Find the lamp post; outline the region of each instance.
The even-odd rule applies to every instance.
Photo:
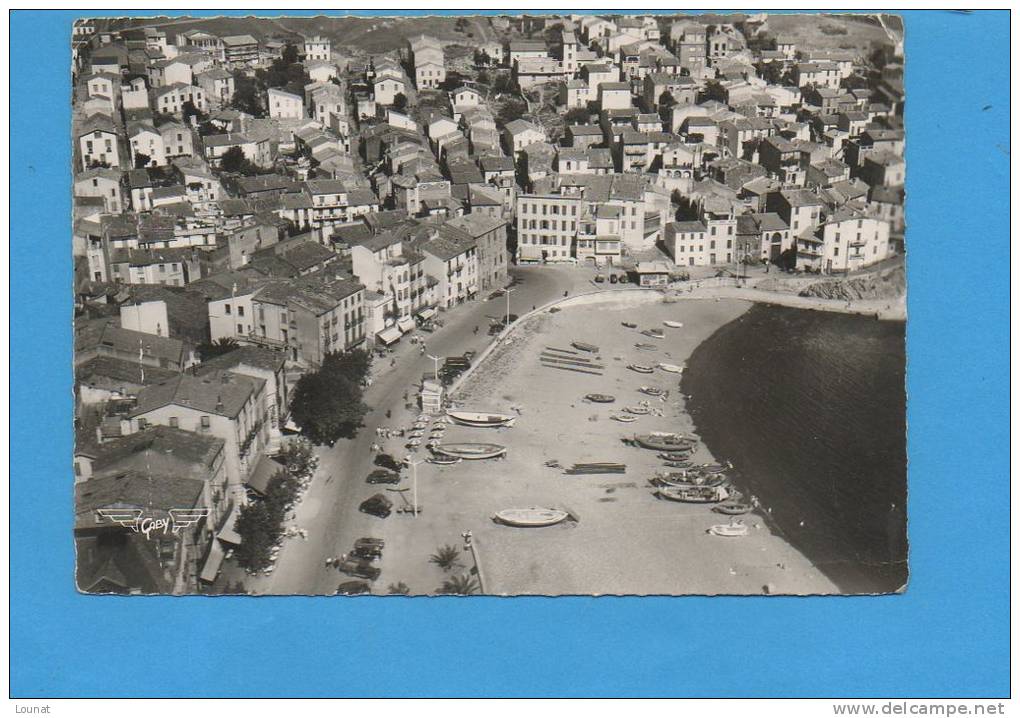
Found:
[[[506,317],[505,328],[509,326],[510,322],[510,294],[517,290],[508,288],[505,290],[506,302]]]
[[[485,594],[484,579],[481,564],[479,558],[477,544],[474,540],[471,530],[468,530],[461,533],[464,540],[464,549],[471,552],[475,567],[475,573],[478,581],[479,593]]]
[[[432,359],[434,363],[434,377],[435,381],[439,381],[438,369],[439,357],[428,354],[428,358]]]
[[[412,488],[413,514],[416,518],[418,514],[418,503],[417,480],[417,466],[422,463],[424,463],[424,460],[420,460],[416,461],[406,461],[412,468]]]

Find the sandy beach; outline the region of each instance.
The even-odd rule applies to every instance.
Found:
[[[740,300],[686,299],[667,304],[654,292],[629,292],[575,300],[557,312],[545,311],[521,321],[453,396],[462,408],[510,411],[517,406],[522,414],[513,428],[485,429],[451,426],[445,440],[491,442],[508,446],[508,458],[440,467],[426,463],[418,466],[421,517],[393,517],[384,523],[388,554],[385,581],[404,580],[413,593],[433,593],[445,575],[427,559],[442,544],[462,545],[461,532],[472,531],[487,595],[640,594],[761,594],[767,584],[774,593],[835,593],[837,588],[753,513],[743,517],[751,532],[746,537],[724,538],[705,533],[711,525],[729,521],[706,506],[657,500],[647,479],[663,467],[655,452],[623,445],[623,437],[654,430],[691,433],[693,428],[679,393],[679,375],[659,370],[648,376],[627,369],[628,362],[683,364],[694,348],[721,326],[741,315],[751,304]],[[569,348],[571,340],[596,344],[603,377],[547,368],[538,359],[544,347]],[[501,509],[533,506],[568,509],[577,520],[539,529],[512,528],[493,523],[491,515]],[[627,473],[574,476],[544,465],[551,460],[564,466],[583,461],[625,462]],[[630,424],[613,421],[610,414],[647,399],[661,416],[647,415]],[[654,385],[671,392],[664,402],[638,392],[642,385]],[[592,404],[583,398],[590,391],[616,395],[615,404]],[[638,332],[653,327],[665,330],[664,339],[651,339]],[[693,458],[700,463],[715,460],[702,445]],[[471,554],[464,552],[459,573],[472,566]],[[683,328],[664,328],[663,320],[683,322]],[[654,351],[636,349],[635,343],[656,344]],[[638,322],[637,330],[621,326],[622,321]],[[402,530],[396,523],[414,522]]]

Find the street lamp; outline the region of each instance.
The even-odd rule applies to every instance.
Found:
[[[508,288],[505,290],[506,302],[506,317],[505,328],[509,326],[510,322],[510,294],[517,290]]]
[[[419,460],[417,461],[406,461],[412,468],[412,488],[413,514],[416,518],[418,514],[417,472],[417,466],[426,460]]]
[[[439,381],[438,367],[439,359],[441,358],[429,354],[428,357],[434,361],[434,377],[435,381]]]

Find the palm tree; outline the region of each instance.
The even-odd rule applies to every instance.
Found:
[[[477,593],[479,588],[476,579],[468,574],[462,574],[448,578],[436,592],[441,594],[460,595],[469,595]]]
[[[458,560],[460,556],[460,552],[457,547],[450,545],[446,545],[439,548],[436,553],[430,556],[429,561],[438,565],[444,571],[448,571],[456,565],[458,565]]]
[[[391,595],[408,595],[410,591],[409,587],[403,582],[399,582],[397,583],[391,583],[387,589],[387,593]]]

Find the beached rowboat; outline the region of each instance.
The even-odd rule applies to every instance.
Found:
[[[447,415],[455,422],[462,425],[481,428],[486,428],[507,427],[512,426],[516,418],[513,414],[478,412],[454,410],[448,410]]]
[[[615,401],[615,397],[607,394],[592,393],[586,395],[585,398],[589,401],[596,403],[611,403]]]
[[[648,365],[636,364],[629,364],[628,368],[636,372],[646,374],[650,374],[654,372],[654,367]]]
[[[682,328],[684,323],[670,320],[666,320],[662,323],[666,326],[672,328]]]
[[[645,435],[634,435],[633,442],[644,448],[665,452],[682,451],[690,449],[696,444],[696,440],[677,434],[671,434],[654,433]]]
[[[730,537],[739,537],[748,535],[748,528],[745,524],[738,522],[727,524],[719,524],[711,526],[708,530],[708,533],[719,536]]]
[[[637,349],[645,351],[654,351],[658,349],[657,345],[645,343],[636,343],[635,346]]]
[[[665,333],[661,329],[655,328],[644,330],[640,333],[651,338],[662,339],[665,337]]]
[[[638,390],[647,395],[657,397],[661,396],[666,392],[662,389],[657,387],[651,386],[643,386]]]
[[[699,487],[683,488],[667,486],[657,489],[656,493],[659,498],[686,503],[718,503],[725,500],[728,496],[726,489],[719,487],[712,488],[708,487]]]
[[[640,415],[646,415],[650,413],[650,409],[648,407],[640,406],[629,406],[624,408],[624,411],[631,414]]]
[[[683,368],[677,365],[665,363],[659,363],[658,366],[660,369],[667,372],[679,374],[683,372]]]
[[[633,329],[637,327],[636,323],[624,321],[625,322],[621,322],[622,326]]]
[[[477,460],[495,458],[505,455],[507,451],[506,447],[494,444],[480,443],[459,443],[455,444],[441,444],[432,449],[436,453],[448,456],[457,457],[467,460]]]
[[[713,507],[713,510],[719,513],[730,515],[742,515],[750,512],[752,508],[750,504],[731,500]]]
[[[438,465],[453,465],[461,462],[462,458],[458,457],[441,455],[434,455],[428,459],[429,462]]]
[[[667,452],[665,452],[658,454],[658,458],[668,461],[679,462],[687,461],[689,466],[689,461],[690,454],[693,450],[693,448],[686,448]]]
[[[631,423],[637,421],[637,417],[635,416],[623,414],[615,414],[610,416],[613,420],[624,423]]]
[[[543,527],[558,524],[569,516],[567,512],[555,509],[531,507],[524,509],[506,509],[498,512],[493,516],[494,520],[509,526],[520,527]]]
[[[595,345],[577,341],[573,341],[570,345],[579,350],[591,353],[598,353],[599,347]]]

